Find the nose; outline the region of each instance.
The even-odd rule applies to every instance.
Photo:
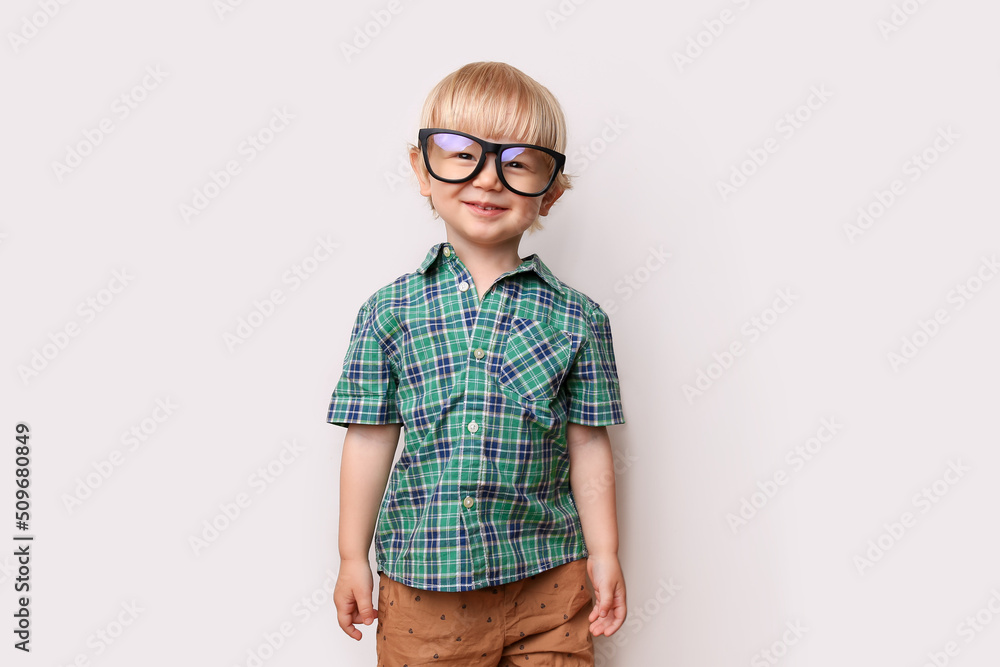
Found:
[[[498,177],[496,165],[496,153],[487,153],[485,161],[482,168],[472,182],[474,186],[487,190],[503,190],[503,184]]]

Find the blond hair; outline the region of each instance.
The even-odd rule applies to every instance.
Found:
[[[554,95],[546,88],[513,66],[499,62],[474,62],[466,65],[446,76],[431,91],[425,101],[420,118],[421,128],[442,128],[462,131],[484,138],[501,138],[544,146],[562,153],[566,152],[567,137],[566,124],[562,110]],[[409,153],[417,155],[418,167],[423,178],[430,179],[418,145],[408,144]],[[569,178],[565,173],[559,172],[552,188],[566,190],[573,188]],[[529,234],[544,228],[537,217],[529,229]],[[433,203],[428,196],[428,203],[437,216]]]

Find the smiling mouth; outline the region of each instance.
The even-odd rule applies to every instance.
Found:
[[[488,213],[495,213],[507,210],[506,208],[493,205],[478,203],[480,202],[463,202],[468,206],[477,211]]]

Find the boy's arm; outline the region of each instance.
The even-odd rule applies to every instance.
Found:
[[[610,439],[605,426],[595,427],[567,422],[567,443],[570,461],[570,482],[590,556],[588,560],[588,571],[598,601],[590,617],[592,634],[611,635],[623,624],[626,614],[626,601],[625,584],[618,559],[618,536],[614,466]]]
[[[369,557],[378,512],[391,470],[402,424],[373,425],[367,424],[351,424],[345,437],[341,468],[340,490],[339,550],[341,561],[340,570],[334,594],[339,623],[344,631],[354,639],[360,640],[362,636],[353,624],[364,622],[367,626],[378,616],[372,605],[373,579]]]

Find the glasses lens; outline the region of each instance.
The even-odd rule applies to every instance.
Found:
[[[544,190],[550,181],[556,169],[556,160],[552,155],[537,149],[522,146],[505,149],[501,157],[501,165],[503,176],[511,188],[527,194],[535,194]]]
[[[482,147],[474,141],[464,136],[447,133],[436,133],[431,135],[427,143],[427,154],[430,170],[434,176],[449,180],[466,178],[474,171],[482,155]]]

